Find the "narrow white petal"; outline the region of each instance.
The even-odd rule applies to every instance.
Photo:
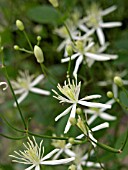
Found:
[[[89,100],[99,98],[101,98],[101,95],[90,95],[85,97],[79,100],[81,100],[81,101],[85,100]]]
[[[88,57],[97,61],[106,61],[111,59],[108,57],[104,57],[99,54],[89,53],[91,52],[87,52],[84,54]]]
[[[116,119],[116,117],[114,116],[112,116],[104,112],[102,113],[100,113],[99,116],[100,117],[105,120],[111,121]]]
[[[96,163],[88,161],[86,164],[87,167],[92,167],[101,168],[101,165],[98,163]]]
[[[37,85],[44,77],[43,73],[42,75],[40,75],[31,82],[30,85],[31,87]]]
[[[65,128],[64,133],[67,133],[69,130],[71,126],[70,119],[71,118],[75,118],[76,110],[76,104],[73,104],[70,116],[69,117],[68,121]]]
[[[28,93],[28,91],[24,92],[17,100],[18,104],[19,104],[27,97]],[[16,102],[14,102],[14,107],[16,107]]]
[[[38,164],[35,168],[35,170],[40,170],[40,166]]]
[[[87,121],[88,125],[90,125],[93,121],[94,123],[94,120],[99,116],[96,114],[92,115]]]
[[[99,41],[101,45],[104,45],[105,43],[105,37],[103,32],[101,28],[99,26],[96,30]],[[101,25],[101,24],[100,23],[100,25]]]
[[[114,94],[114,97],[117,98],[118,98],[118,87],[114,82],[112,85],[112,90]]]
[[[29,170],[33,169],[36,165],[33,165],[29,167],[24,170]]]
[[[88,33],[89,29],[83,24],[81,24],[77,26],[81,29],[79,30],[82,30],[84,32]]]
[[[15,95],[20,94],[25,92],[25,89],[21,88],[22,89],[14,90],[14,93],[17,94]]]
[[[105,51],[109,45],[108,41],[107,43],[106,43],[103,45],[98,49],[98,53],[101,53]]]
[[[103,28],[109,28],[118,27],[122,25],[122,23],[120,22],[108,22],[106,23],[100,23],[100,26]]]
[[[74,54],[70,57],[65,58],[61,60],[62,63],[70,61],[70,59],[73,60],[78,56],[81,54],[79,53],[75,53],[77,54]]]
[[[46,160],[52,157],[55,153],[59,151],[61,149],[55,149],[53,150],[42,158],[41,161],[42,163],[45,159]]]
[[[103,123],[91,129],[93,132],[96,131],[106,128],[110,127],[109,126],[109,124],[110,123],[107,122]]]
[[[57,160],[43,161],[40,163],[43,165],[54,165],[65,164],[70,162],[76,159],[73,157],[71,158],[69,158]]]
[[[104,104],[111,105],[115,102],[115,101],[116,100],[112,99],[110,100]],[[104,112],[106,109],[107,108],[102,108],[101,107],[100,112]]]
[[[74,78],[76,76],[80,65],[81,64],[83,59],[83,55],[80,55],[76,61],[75,68],[73,72]]]
[[[98,108],[111,108],[111,105],[103,104],[101,103],[89,102],[79,100],[78,103],[84,106]]]
[[[71,111],[72,106],[69,107],[64,111],[55,118],[55,121],[57,121],[62,117],[69,113],[70,109]]]
[[[107,54],[101,53],[102,54],[98,54],[103,57],[107,57],[111,59],[117,59],[118,57],[118,55]]]
[[[80,139],[84,137],[86,135],[82,134],[78,136],[77,135],[76,139]]]
[[[104,16],[116,10],[118,8],[116,7],[118,6],[114,5],[110,7],[102,11],[101,10],[101,15]]]
[[[94,138],[91,132],[89,132],[89,138],[92,139],[91,143],[92,143],[93,146],[96,147],[96,144],[95,143],[97,143],[97,140]],[[93,141],[95,141],[93,142]],[[96,142],[94,143],[94,142]]]
[[[85,48],[85,51],[89,51],[94,45],[95,43],[94,42],[90,42]]]
[[[60,52],[66,45],[66,40],[64,40],[64,42],[63,40],[59,46],[58,45],[57,51]]]
[[[28,90],[30,91],[38,94],[46,95],[50,95],[50,92],[46,90],[39,89],[39,88],[32,87]]]
[[[61,149],[54,155],[53,160],[57,160],[62,153],[63,153],[63,149]]]
[[[76,155],[74,152],[69,149],[65,149],[65,151],[64,151],[67,155],[71,157],[75,157]]]

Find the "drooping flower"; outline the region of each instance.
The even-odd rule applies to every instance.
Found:
[[[49,91],[34,87],[35,86],[41,81],[44,79],[44,75],[42,74],[38,76],[38,77],[34,79],[35,76],[34,75],[30,75],[28,71],[23,72],[21,71],[18,73],[20,74],[19,78],[18,76],[16,81],[11,81],[12,85],[14,89],[14,91],[16,95],[20,94],[22,95],[18,98],[17,102],[18,100],[18,103],[20,103],[26,98],[29,93],[30,92],[31,92],[44,95],[50,95],[50,92]],[[14,103],[14,106],[16,106],[16,103]]]
[[[87,16],[85,17],[81,20],[81,23],[79,27],[82,31],[88,32],[89,30],[89,28],[94,28],[97,34],[100,44],[103,45],[105,44],[105,38],[102,28],[109,28],[118,27],[122,25],[122,23],[120,22],[105,22],[104,24],[103,20],[103,17],[116,10],[117,7],[115,5],[108,8],[104,10],[103,10],[99,7],[97,3],[91,3],[93,4],[89,7],[91,8],[87,10]]]
[[[77,79],[75,82],[73,79],[71,84],[70,79],[68,79],[68,83],[67,85],[65,80],[64,85],[62,88],[59,83],[57,87],[62,94],[63,95],[58,94],[55,90],[51,90],[56,94],[56,96],[52,96],[55,98],[59,100],[61,104],[62,103],[68,103],[72,105],[70,106],[64,111],[55,118],[55,121],[57,121],[62,117],[66,115],[70,112],[70,115],[64,131],[64,133],[67,133],[69,130],[71,126],[70,119],[71,118],[75,118],[76,112],[76,108],[78,103],[79,104],[86,107],[107,108],[111,108],[111,105],[99,103],[92,102],[88,102],[88,100],[99,98],[102,96],[100,95],[92,95],[85,97],[81,99],[79,99],[80,90],[81,86],[81,82],[80,81],[77,85]]]
[[[15,158],[11,161],[18,163],[29,165],[30,165],[29,167],[24,170],[30,170],[34,168],[36,169],[34,170],[40,170],[40,165],[54,165],[65,164],[70,162],[74,160],[74,157],[70,158],[68,158],[57,160],[47,160],[50,158],[59,150],[57,149],[55,149],[46,155],[44,157],[44,147],[42,146],[43,142],[43,140],[41,141],[39,147],[34,137],[33,136],[33,140],[31,140],[28,136],[28,140],[27,145],[23,143],[24,146],[26,150],[23,151],[19,150],[19,152],[15,151],[14,150],[15,155],[8,155],[13,158]]]

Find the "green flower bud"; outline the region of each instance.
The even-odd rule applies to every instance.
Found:
[[[71,117],[70,116],[69,122],[70,120],[71,125],[73,125],[73,126],[77,124],[75,123],[77,123],[75,118]]]
[[[56,8],[57,7],[59,6],[58,0],[49,0],[49,1],[52,5],[52,6]]]
[[[19,50],[20,49],[18,45],[14,45],[14,50]]]
[[[73,53],[72,45],[70,44],[69,43],[66,47],[66,50],[69,56],[71,56]]]
[[[18,20],[16,20],[16,25],[17,27],[20,31],[24,31],[24,25],[22,21]]]
[[[123,82],[121,78],[122,77],[116,76],[114,78],[114,82],[117,86],[122,87],[123,86]]]
[[[37,41],[40,41],[41,40],[41,36],[37,36]]]
[[[72,138],[69,138],[69,143],[74,144],[75,142],[74,143],[74,138],[70,137]]]
[[[108,91],[107,94],[108,99],[109,98],[113,98],[114,96],[112,91]]]
[[[82,112],[81,108],[77,108],[76,111],[76,112],[79,116]]]
[[[40,47],[36,45],[34,47],[34,54],[36,58],[38,63],[43,63],[44,62],[44,58],[43,53]]]

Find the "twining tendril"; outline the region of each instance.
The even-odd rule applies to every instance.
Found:
[[[2,89],[4,91],[8,88],[8,84],[5,82],[0,82],[0,86],[3,86]]]

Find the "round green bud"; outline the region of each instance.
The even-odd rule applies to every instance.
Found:
[[[70,120],[71,125],[74,125],[72,126],[76,125],[77,122],[75,118],[71,117],[70,116],[69,122]]]
[[[69,44],[66,46],[66,50],[69,56],[71,56],[73,53],[73,49],[71,44]]]
[[[44,62],[44,58],[43,53],[40,47],[36,45],[34,47],[34,54],[36,58],[38,63],[43,63]]]
[[[116,76],[114,78],[114,82],[117,86],[122,87],[123,86],[123,82],[121,78],[122,77]]]
[[[82,112],[81,108],[78,108],[77,107],[76,112],[78,115],[82,114]]]
[[[108,99],[109,98],[113,98],[114,96],[112,91],[108,91],[107,94]]]
[[[41,36],[37,36],[37,41],[40,41],[41,40]]]
[[[16,25],[19,30],[22,31],[24,30],[24,25],[22,21],[18,20],[16,20]]]
[[[14,50],[19,50],[20,49],[18,45],[14,45]]]
[[[74,144],[75,142],[74,143],[74,138],[70,137],[72,138],[69,138],[69,143]]]

